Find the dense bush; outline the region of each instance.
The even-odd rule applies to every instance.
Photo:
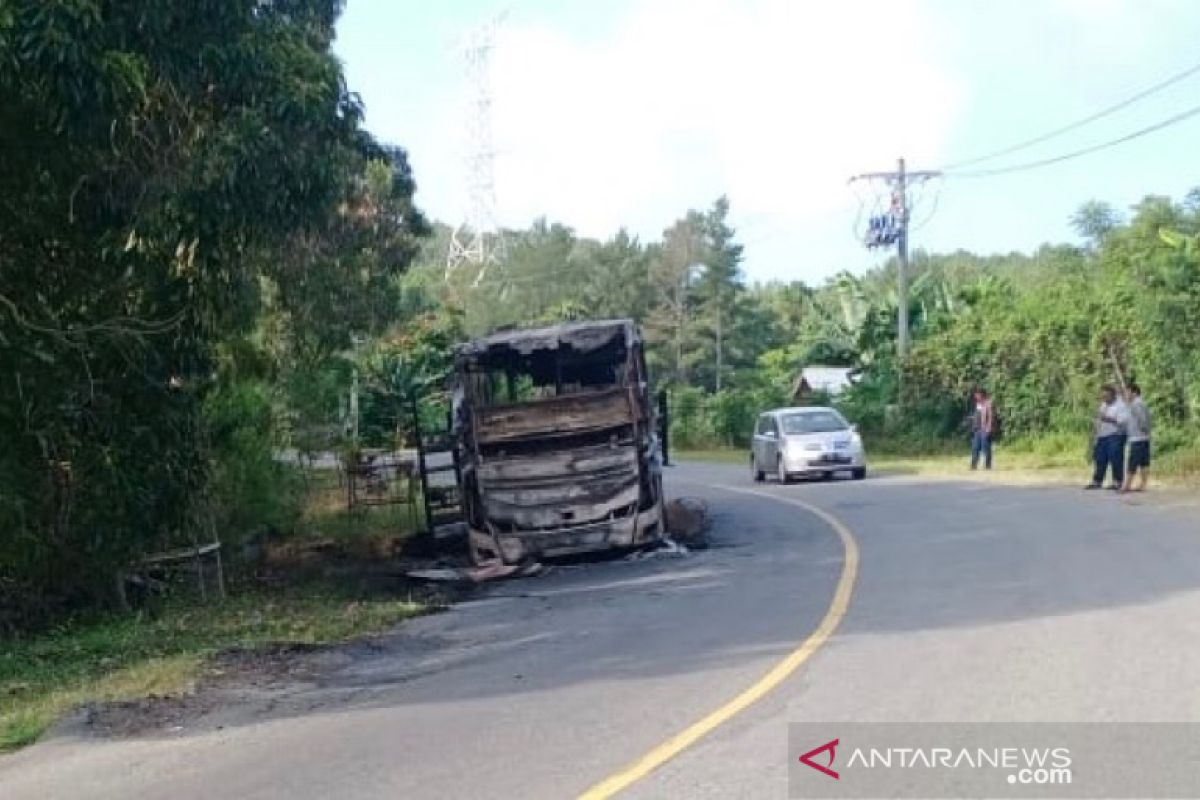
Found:
[[[694,449],[748,446],[758,414],[764,411],[787,404],[787,393],[768,385],[746,388],[735,388],[709,393],[694,387],[687,387],[673,390],[669,397],[670,431],[672,447]]]
[[[261,381],[241,381],[217,388],[205,401],[204,416],[211,438],[212,475],[209,488],[215,520],[225,546],[236,545],[239,541],[267,530],[286,530],[296,521],[300,505],[301,481],[297,470],[280,462],[275,456],[285,442],[286,432],[282,412],[271,386]]]
[[[1054,263],[1046,264],[1034,288],[1015,287],[993,294],[941,330],[917,341],[908,364],[900,402],[910,425],[952,425],[954,405],[964,410],[972,386],[985,386],[991,391],[1009,437],[1035,439],[1057,432],[1083,437],[1088,432],[1101,384],[1137,380],[1155,414],[1157,439],[1165,450],[1196,440],[1200,395],[1200,257],[1172,244],[1160,234],[1165,225],[1193,231],[1197,225],[1196,215],[1159,198],[1143,202],[1131,224],[1109,233],[1086,275]]]
[[[151,548],[188,541],[215,492],[230,526],[243,526],[274,517],[276,470],[268,463],[272,427],[262,387],[237,382],[213,387],[218,348],[257,327],[268,305],[297,332],[294,354],[318,356],[346,346],[347,332],[384,314],[372,304],[408,262],[422,220],[410,205],[413,188],[403,153],[382,148],[361,127],[362,112],[331,49],[339,3],[325,0],[278,3],[100,3],[69,0],[11,0],[0,12],[0,250],[0,583],[37,605],[101,604],[117,597],[117,576]]]

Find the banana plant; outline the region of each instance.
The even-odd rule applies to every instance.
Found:
[[[1172,248],[1180,250],[1187,256],[1193,256],[1200,255],[1200,235],[1187,235],[1171,229],[1163,228],[1158,231],[1159,239]]]

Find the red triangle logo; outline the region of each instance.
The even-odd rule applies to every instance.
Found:
[[[839,781],[839,773],[832,768],[836,755],[836,749],[841,739],[834,739],[800,756],[798,761]],[[813,761],[813,757],[825,752],[828,752],[828,764],[824,765]]]

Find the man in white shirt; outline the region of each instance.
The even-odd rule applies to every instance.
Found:
[[[1129,448],[1128,467],[1122,491],[1126,492],[1131,491],[1135,475],[1140,478],[1139,485],[1136,491],[1144,491],[1147,485],[1150,462],[1151,419],[1149,409],[1142,397],[1140,388],[1136,383],[1132,383],[1125,389],[1129,412],[1127,426]]]
[[[1092,490],[1101,488],[1107,471],[1111,466],[1111,482],[1107,488],[1120,491],[1124,481],[1125,439],[1129,412],[1124,402],[1120,400],[1114,388],[1109,384],[1102,388],[1100,405],[1094,423],[1093,437],[1094,441],[1093,450],[1094,471],[1092,481],[1084,488]]]

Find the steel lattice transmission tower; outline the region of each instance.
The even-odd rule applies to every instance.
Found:
[[[506,245],[497,216],[494,170],[494,152],[492,132],[492,101],[490,83],[490,57],[494,48],[496,31],[507,15],[506,10],[469,34],[461,46],[470,93],[464,128],[466,136],[466,155],[467,207],[464,221],[452,234],[446,262],[445,277],[447,281],[456,270],[465,263],[476,267],[474,286],[481,282],[491,266],[501,264],[506,258]]]

